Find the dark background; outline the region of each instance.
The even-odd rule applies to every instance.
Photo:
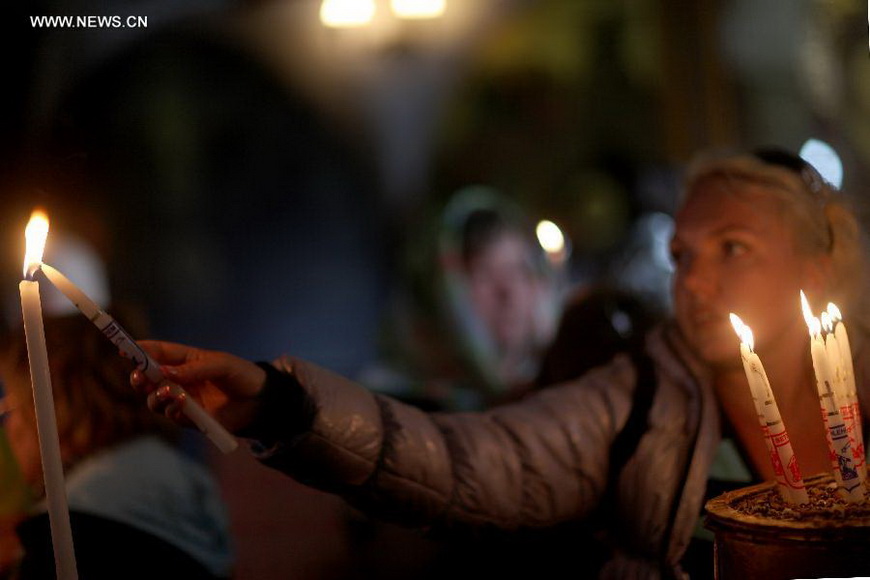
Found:
[[[326,29],[318,19],[319,0],[166,2],[38,2],[0,8],[3,55],[0,119],[0,185],[5,323],[18,324],[16,287],[23,253],[23,229],[32,207],[42,204],[52,217],[52,230],[88,240],[105,263],[113,300],[141,307],[154,335],[265,360],[289,351],[353,376],[378,355],[378,329],[395,289],[404,278],[408,247],[452,192],[473,182],[494,185],[524,205],[533,217],[557,220],[573,241],[569,278],[578,286],[609,276],[667,303],[667,263],[661,255],[682,169],[698,149],[776,144],[795,150],[813,136],[836,147],[845,165],[845,190],[864,206],[870,158],[870,77],[866,17],[862,2],[794,0],[449,0],[443,19],[415,22],[396,20],[383,0],[371,26],[349,30]],[[344,542],[343,509],[333,498],[305,490],[243,458],[217,461],[240,540],[240,578],[327,577],[355,563]],[[31,15],[145,15],[147,29],[34,28]]]

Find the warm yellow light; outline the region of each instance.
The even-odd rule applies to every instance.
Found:
[[[827,306],[827,310],[833,322],[837,322],[842,320],[841,312],[837,306],[833,303],[829,302]]]
[[[824,331],[828,333],[833,332],[833,322],[831,317],[828,312],[822,312],[820,315],[821,326]]]
[[[820,334],[822,329],[822,324],[818,317],[815,317],[812,312],[808,301],[803,290],[800,291],[803,315],[811,337],[814,337]]]
[[[747,345],[750,351],[754,349],[754,338],[751,330],[735,313],[730,313],[729,316],[734,329],[741,341],[743,343]]]
[[[322,23],[326,26],[336,28],[347,28],[363,26],[368,24],[372,21],[376,9],[374,0],[323,0],[320,11],[320,18]]]
[[[446,0],[391,0],[391,7],[393,12],[396,17],[408,19],[423,19],[440,17],[444,14],[446,7]]]
[[[41,264],[48,233],[49,229],[49,222],[47,214],[41,210],[35,209],[32,213],[25,230],[25,236],[26,244],[23,271],[26,279],[32,274],[33,269]]]
[[[554,222],[547,220],[541,220],[536,227],[536,235],[539,243],[544,250],[549,254],[559,254],[565,249],[565,238],[560,228]]]
[[[800,292],[802,309],[803,316],[808,326],[811,326],[811,321],[814,317],[807,299],[805,294],[802,289]]]

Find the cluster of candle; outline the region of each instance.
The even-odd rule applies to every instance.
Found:
[[[866,472],[861,419],[848,334],[839,309],[832,302],[819,317],[813,315],[806,297],[801,291],[802,310],[810,333],[811,354],[832,469],[841,496],[849,502],[864,501]],[[808,501],[799,467],[761,360],[754,351],[752,332],[736,315],[731,314],[731,322],[741,340],[740,352],[752,396],[776,476],[777,487],[785,501],[794,504],[804,503]]]
[[[860,411],[857,398],[853,365],[847,333],[838,308],[830,303],[827,310],[818,317],[813,315],[806,297],[801,291],[802,310],[811,336],[811,351],[819,398],[834,475],[842,494],[850,501],[862,501],[866,490],[864,483],[866,473]]]
[[[77,574],[64,480],[61,454],[56,422],[38,281],[35,277],[38,273],[60,290],[103,334],[153,382],[165,382],[158,365],[116,321],[59,271],[43,262],[43,253],[49,230],[48,218],[42,212],[34,211],[25,231],[26,245],[24,264],[24,277],[19,286],[33,393],[47,504],[57,575],[62,580],[76,580]],[[177,385],[170,384],[177,394],[187,397],[181,411],[222,451],[227,454],[238,446],[236,439]]]

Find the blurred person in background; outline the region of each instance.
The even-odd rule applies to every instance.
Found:
[[[512,398],[531,387],[538,372],[541,356],[552,338],[560,308],[560,279],[535,238],[533,227],[521,208],[492,187],[470,186],[459,190],[444,208],[434,233],[429,233],[412,251],[409,291],[398,299],[390,325],[385,361],[366,370],[358,379],[374,390],[387,393],[428,410],[479,410]]]
[[[77,314],[60,317],[45,317],[44,324],[69,509],[78,570],[82,578],[151,578],[168,573],[203,579],[230,578],[232,560],[228,523],[218,488],[207,467],[179,448],[179,428],[150,412],[142,399],[129,387],[127,376],[131,366],[85,317]],[[7,389],[8,416],[5,427],[15,459],[35,499],[16,528],[22,556],[13,566],[10,578],[25,580],[54,577],[54,563],[48,517],[44,503],[43,479],[26,345],[22,328],[12,331],[2,342],[0,373]],[[129,329],[138,327],[126,319],[121,323]]]

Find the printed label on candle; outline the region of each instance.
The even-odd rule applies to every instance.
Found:
[[[783,431],[783,432],[777,434],[773,434],[772,438],[774,442],[774,444],[778,447],[784,446],[790,442],[787,432]]]
[[[778,480],[782,483],[781,477],[784,475],[784,469],[780,459],[777,451],[771,449],[770,455],[770,459],[772,463],[773,468]]]
[[[118,348],[122,355],[130,359],[138,369],[145,373],[150,380],[157,381],[162,379],[159,369],[152,363],[152,359],[144,352],[138,344],[114,318],[105,312],[101,312],[93,321],[102,333],[107,338]]]
[[[147,365],[147,360],[138,348],[134,349],[130,347],[136,344],[131,337],[113,320],[107,325],[100,328],[101,332],[133,362],[136,366],[141,368],[141,365]]]
[[[792,455],[790,459],[788,467],[791,478],[787,479],[788,484],[798,489],[805,488],[796,455]]]

